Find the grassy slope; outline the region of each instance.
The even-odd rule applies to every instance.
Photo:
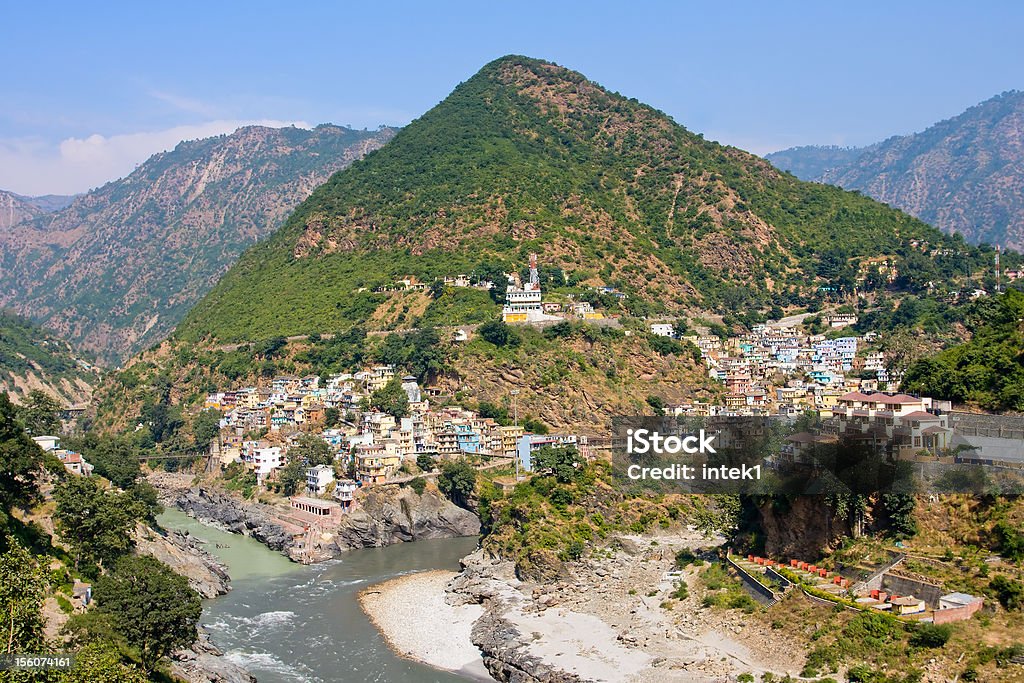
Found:
[[[917,220],[854,193],[803,182],[742,151],[703,140],[654,109],[605,90],[572,71],[527,58],[510,57],[491,63],[384,146],[319,188],[272,238],[251,249],[187,317],[175,334],[182,339],[240,340],[334,329],[367,317],[371,296],[356,292],[410,273],[425,279],[466,271],[480,262],[517,267],[531,250],[541,253],[543,262],[576,273],[583,282],[616,284],[652,311],[768,305],[773,292],[789,287],[813,292],[820,283],[814,275],[823,249],[839,249],[844,257],[910,253],[909,239],[922,239],[934,245],[954,242]]]

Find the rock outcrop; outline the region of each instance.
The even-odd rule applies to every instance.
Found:
[[[344,517],[333,542],[339,550],[386,546],[394,543],[426,539],[472,536],[480,533],[480,519],[471,512],[455,505],[432,489],[428,489],[421,495],[409,488],[394,486],[384,486],[371,488],[359,500],[359,505]]]
[[[787,509],[779,509],[768,503],[760,507],[761,526],[765,535],[765,552],[771,557],[819,557],[824,550],[835,545],[842,538],[854,534],[846,519],[838,516],[830,510],[824,496],[798,496],[791,501]]]
[[[232,533],[248,535],[264,544],[273,550],[287,554],[293,543],[293,536],[280,524],[274,521],[272,508],[254,503],[248,503],[214,489],[197,486],[182,493],[175,499],[175,505],[187,514],[204,523],[224,529]]]
[[[200,631],[198,640],[189,648],[173,653],[171,670],[174,676],[190,683],[256,683],[257,679],[243,668],[224,658],[222,651],[212,644],[207,633]]]
[[[186,532],[171,530],[164,535],[141,523],[136,530],[136,552],[154,557],[188,579],[190,585],[204,598],[210,598],[227,593],[230,589],[230,579],[226,567],[203,548],[201,543]]]

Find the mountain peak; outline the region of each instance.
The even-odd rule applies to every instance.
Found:
[[[544,267],[563,271],[578,287],[617,287],[634,315],[678,314],[687,310],[765,309],[782,288],[813,295],[821,285],[815,273],[816,244],[841,243],[845,260],[904,250],[912,236],[933,243],[943,239],[927,226],[865,198],[782,175],[761,158],[697,137],[656,109],[603,88],[575,71],[538,59],[511,54],[491,62],[399,133],[385,146],[330,179],[294,212],[280,231],[248,252],[178,328],[182,337],[246,339],[344,329],[356,322],[372,325],[388,318],[386,298],[373,293],[410,274],[423,282],[483,268],[517,269],[528,253],[539,253]],[[457,313],[449,323],[464,323]]]

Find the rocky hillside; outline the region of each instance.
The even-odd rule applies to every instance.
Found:
[[[128,176],[77,198],[69,207],[0,234],[0,303],[31,317],[111,363],[164,337],[246,247],[275,230],[292,209],[333,173],[389,140],[394,130],[360,131],[325,124],[316,129],[245,127],[229,135],[180,143],[174,150],[153,156]]]
[[[767,155],[770,161],[802,178],[824,182],[859,191],[899,208],[949,233],[958,232],[973,242],[987,242],[1017,249],[1024,248],[1024,92],[1014,91],[1002,94],[973,107],[958,116],[938,123],[920,133],[894,137],[863,150],[855,158],[839,164],[817,163],[830,154],[829,148],[803,147]]]
[[[24,399],[32,390],[42,390],[67,406],[87,402],[99,378],[99,373],[90,362],[80,357],[67,342],[61,340],[24,318],[0,310],[0,392],[8,392],[14,403]]]
[[[48,195],[37,197],[26,197],[4,190],[0,190],[0,233],[10,230],[13,226],[39,217],[66,207],[71,203],[73,197],[58,195]]]
[[[612,285],[628,295],[626,306],[637,315],[699,310],[767,310],[783,293],[817,293],[830,276],[821,259],[826,245],[849,263],[877,254],[909,255],[923,244],[957,246],[939,232],[914,219],[864,197],[827,186],[801,182],[752,154],[704,140],[653,108],[611,92],[566,67],[512,55],[492,62],[380,149],[319,188],[273,237],[249,250],[177,329],[178,339],[242,340],[344,329],[357,321],[382,319],[379,309],[394,305],[371,290],[408,274],[425,281],[482,267],[518,268],[530,251],[538,252],[543,266],[559,269],[577,285]]]

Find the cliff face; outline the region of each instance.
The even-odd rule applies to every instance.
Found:
[[[187,578],[191,586],[204,598],[210,598],[227,593],[230,589],[230,579],[226,567],[204,549],[200,543],[187,534],[172,530],[162,535],[151,528],[140,524],[136,533],[136,552],[154,557]]]
[[[273,520],[272,511],[265,506],[245,502],[217,490],[206,488],[194,488],[180,494],[174,501],[175,506],[202,522],[223,528],[232,533],[248,535],[264,544],[270,549],[287,554],[294,544],[292,536],[283,526]]]
[[[480,521],[474,514],[453,504],[434,489],[428,489],[421,495],[408,488],[393,486],[380,486],[369,489],[360,496],[357,507],[343,517],[338,529],[327,529],[323,535],[311,540],[312,548],[302,548],[307,539],[297,544],[291,532],[276,518],[277,512],[274,507],[244,501],[215,489],[199,487],[178,492],[172,499],[175,506],[199,521],[254,538],[271,549],[303,562],[326,560],[352,549],[387,546],[395,543],[419,540],[477,535],[480,531]]]
[[[230,135],[184,142],[173,150],[153,156],[128,176],[76,198],[70,206],[47,216],[37,209],[35,221],[22,217],[15,230],[0,230],[0,304],[32,317],[83,348],[94,350],[111,363],[162,338],[246,248],[278,227],[290,211],[333,173],[387,142],[394,130],[360,131],[325,124],[314,129],[245,127]]]
[[[472,536],[480,533],[480,520],[472,513],[453,504],[434,490],[428,489],[421,495],[408,488],[388,486],[371,488],[359,502],[359,507],[345,516],[337,533],[335,545],[341,550],[369,547],[380,547],[402,542],[426,539]]]
[[[766,536],[765,551],[769,557],[815,558],[821,556],[823,550],[832,546],[845,536],[851,536],[853,531],[846,519],[837,516],[829,509],[823,496],[802,496],[791,500],[788,509],[781,509],[769,503],[760,506],[761,526]]]

